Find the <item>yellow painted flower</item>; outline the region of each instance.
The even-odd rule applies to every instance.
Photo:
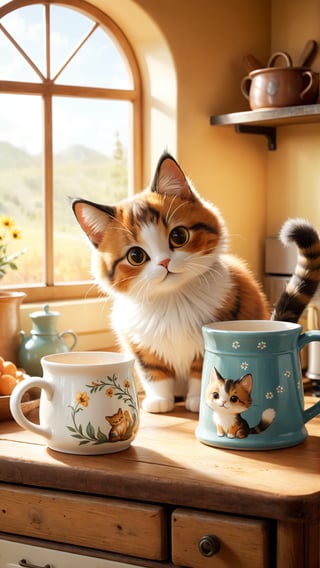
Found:
[[[86,392],[78,392],[76,395],[76,400],[78,404],[80,404],[85,407],[88,407],[89,402],[90,398]]]
[[[129,389],[131,386],[131,384],[129,380],[125,380],[124,384],[125,388]]]
[[[108,388],[107,390],[106,388],[106,393],[105,393],[107,397],[112,398],[113,394],[113,390],[112,388]]]

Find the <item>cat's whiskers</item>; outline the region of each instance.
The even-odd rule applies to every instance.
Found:
[[[120,283],[120,285],[131,280],[133,280],[135,279],[135,275],[131,276],[129,276],[119,279],[114,283],[112,285],[108,279],[108,289],[111,293],[115,290],[117,293]]]
[[[170,216],[171,217],[167,219],[168,215],[167,213],[166,219],[169,225],[176,214],[181,208],[187,206],[187,204],[186,202],[182,202],[174,209]],[[173,201],[177,198],[175,198],[171,201]]]
[[[98,283],[93,281],[89,287],[85,294],[84,299],[88,299],[89,296],[90,298],[90,293],[93,291],[97,291],[97,295],[99,298],[103,298],[104,294],[103,290],[101,288]]]
[[[134,283],[130,291],[131,294],[137,297],[141,298],[142,302],[145,303],[150,300],[150,296],[149,291],[153,283],[149,280],[143,279],[139,279],[134,282]]]
[[[113,230],[117,231],[122,231],[132,236],[132,232],[127,228],[121,220],[117,219],[115,219],[118,223],[121,226],[115,227],[113,227]]]
[[[165,200],[168,199],[170,199],[170,202],[168,210],[166,214],[166,215],[165,219],[168,226],[169,226],[171,219],[172,214],[171,211],[175,201],[176,201],[177,197],[176,196],[172,197],[167,195],[165,195]]]

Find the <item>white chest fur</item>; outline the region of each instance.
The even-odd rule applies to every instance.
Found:
[[[201,278],[197,281],[192,281],[177,293],[173,291],[165,296],[161,295],[142,302],[133,299],[129,296],[118,295],[115,299],[113,313],[113,326],[119,335],[127,337],[136,344],[149,349],[175,368],[178,376],[187,374],[194,358],[203,353],[202,325],[214,320],[215,311],[221,307],[222,299],[231,283],[223,265],[218,269],[213,278],[210,274],[205,278]]]

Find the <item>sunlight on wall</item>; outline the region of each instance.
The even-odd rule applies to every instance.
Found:
[[[143,91],[143,183],[145,187],[150,181],[156,163],[165,147],[176,156],[177,144],[177,84],[174,60],[165,37],[155,22],[144,10],[131,0],[121,0],[121,2],[114,2],[114,0],[95,0],[94,4],[109,15],[122,29],[128,38],[136,54],[142,77]]]

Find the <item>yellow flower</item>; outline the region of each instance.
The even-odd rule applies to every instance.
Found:
[[[129,380],[125,380],[124,384],[125,388],[129,389],[131,386],[131,384]]]
[[[113,390],[112,388],[108,388],[107,390],[106,388],[106,396],[110,398],[112,398],[113,394]]]
[[[85,407],[88,407],[88,405],[90,398],[86,392],[78,392],[76,395],[76,400],[78,404],[80,404]]]
[[[11,217],[6,215],[2,215],[0,218],[0,222],[3,227],[7,228],[11,228],[14,226],[14,222],[12,218]]]
[[[10,254],[8,251],[8,248],[12,240],[16,240],[21,239],[21,232],[16,226],[13,219],[7,215],[1,215],[0,218],[0,279],[6,274],[7,268],[17,270],[16,259],[26,252],[26,249],[19,251],[14,252]]]
[[[23,238],[21,236],[21,231],[15,227],[11,229],[11,235],[13,239],[19,239]]]

